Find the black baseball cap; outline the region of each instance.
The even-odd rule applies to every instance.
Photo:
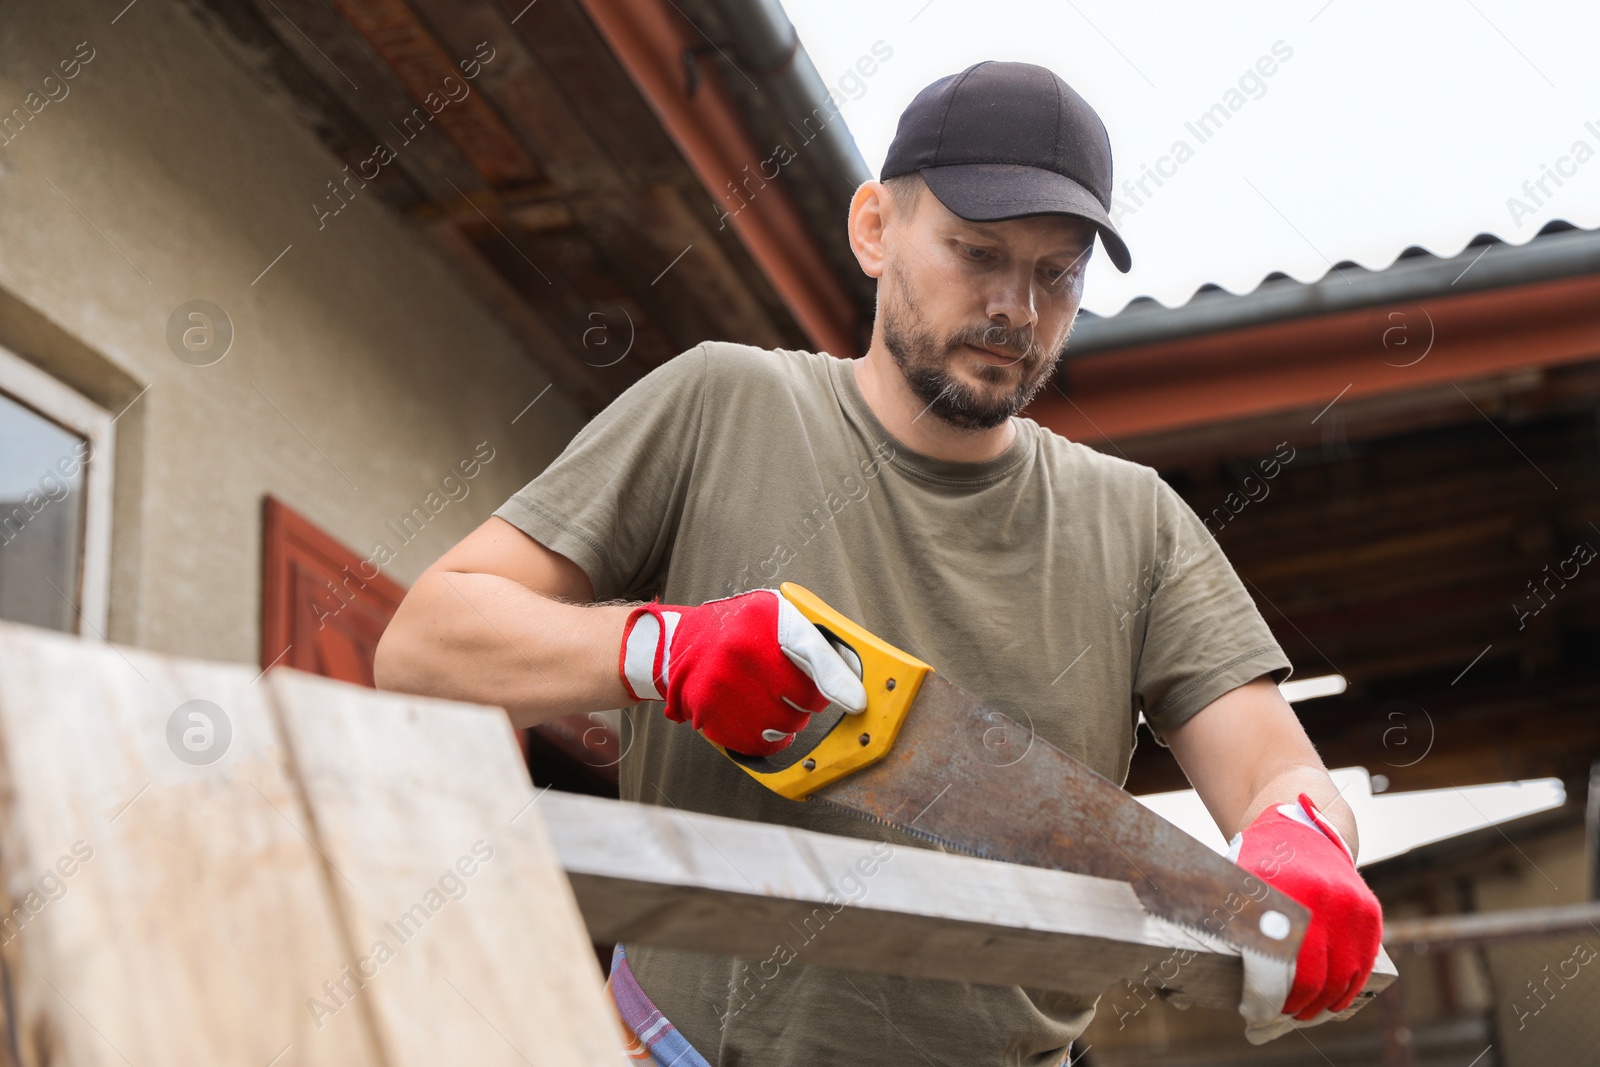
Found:
[[[970,221],[996,221],[1040,214],[1068,214],[1093,221],[1111,261],[1124,273],[1131,268],[1131,255],[1111,220],[1112,160],[1109,138],[1101,120],[1090,105],[1050,69],[1031,63],[985,60],[924,87],[903,112],[880,173],[879,181],[919,171],[931,192],[954,214]]]

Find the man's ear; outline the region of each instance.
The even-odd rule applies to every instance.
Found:
[[[852,197],[848,218],[848,234],[850,245],[863,272],[869,277],[878,278],[883,272],[885,260],[884,238],[893,208],[888,189],[879,181],[869,180],[859,186]]]

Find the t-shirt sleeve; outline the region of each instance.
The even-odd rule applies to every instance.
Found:
[[[574,561],[589,577],[597,600],[640,598],[658,587],[685,504],[702,419],[708,357],[703,344],[664,362],[631,386],[579,431],[551,464],[493,512],[545,546]]]
[[[1165,735],[1223,694],[1266,673],[1279,683],[1287,679],[1293,668],[1220,546],[1185,500],[1156,476],[1156,559],[1153,566],[1155,577],[1146,614],[1146,632],[1135,674],[1135,696],[1159,743],[1165,744]]]

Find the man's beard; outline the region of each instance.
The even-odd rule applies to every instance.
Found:
[[[1066,345],[1048,357],[1035,341],[1031,331],[1011,331],[999,326],[961,329],[942,342],[931,332],[912,325],[922,318],[919,307],[907,287],[902,272],[892,272],[899,299],[883,302],[883,340],[915,396],[926,405],[923,411],[958,429],[969,431],[989,430],[1002,424],[1026,406],[1053,374]],[[981,362],[980,358],[960,351],[962,343],[987,348],[1016,357],[1021,373],[1014,388],[998,394],[969,387],[946,369],[952,352],[974,363],[976,376],[985,383],[999,384],[1012,375],[1012,368]]]

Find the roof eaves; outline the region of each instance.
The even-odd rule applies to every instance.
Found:
[[[1522,245],[1511,245],[1490,234],[1479,234],[1456,256],[1441,258],[1414,246],[1407,249],[1387,268],[1375,272],[1347,261],[1335,265],[1316,282],[1301,283],[1276,271],[1248,294],[1234,295],[1214,285],[1202,286],[1186,304],[1170,309],[1149,298],[1139,297],[1114,316],[1102,317],[1083,311],[1073,331],[1067,358],[1115,349],[1378,305],[1399,304],[1470,291],[1499,288],[1591,273],[1600,273],[1600,230],[1582,230],[1554,221]]]

